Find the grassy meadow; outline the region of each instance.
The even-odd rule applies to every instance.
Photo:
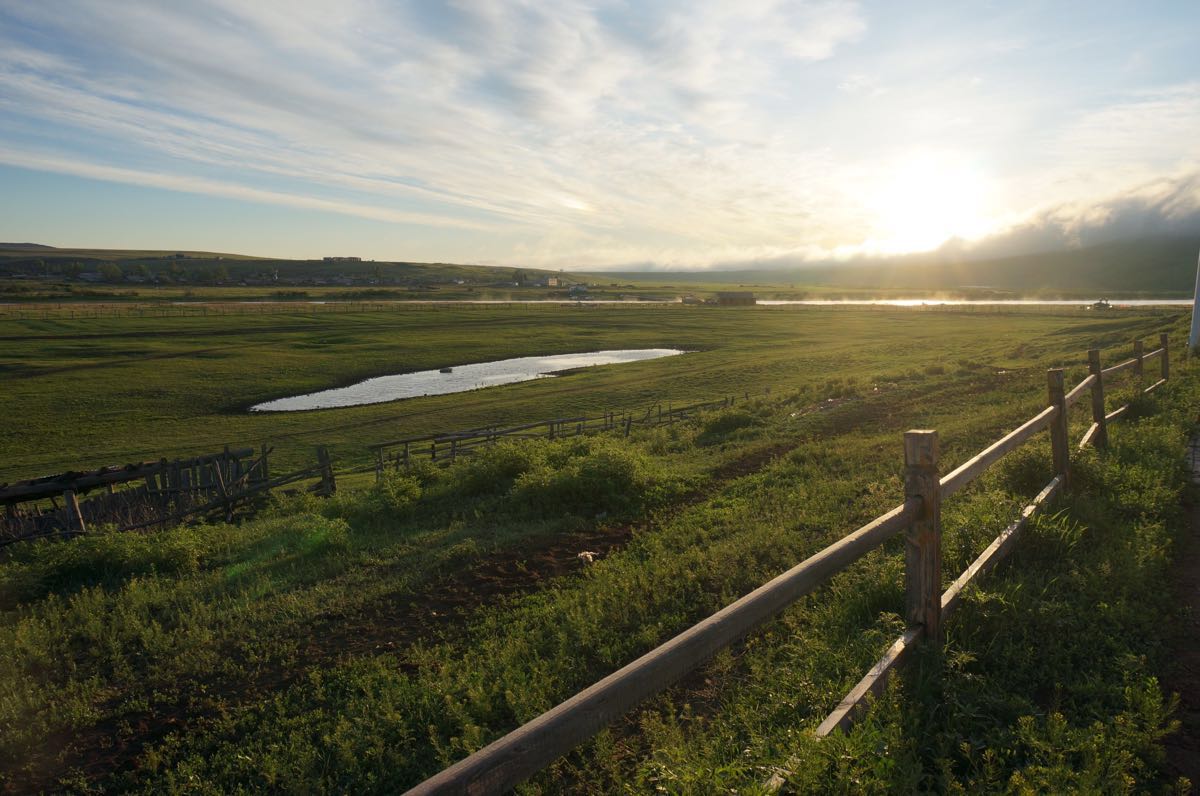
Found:
[[[0,773],[6,790],[229,792],[249,790],[391,792],[413,784],[603,676],[872,518],[901,499],[901,432],[919,426],[940,431],[945,472],[1045,405],[1045,367],[1067,366],[1069,385],[1084,376],[1085,349],[1100,346],[1108,363],[1126,357],[1131,339],[1185,331],[1180,312],[986,313],[916,311],[538,307],[417,309],[363,314],[3,321],[5,410],[26,420],[3,429],[4,479],[70,466],[268,439],[298,461],[319,441],[352,462],[368,442],[398,434],[751,391],[760,397],[682,424],[636,430],[628,440],[607,436],[503,444],[445,469],[423,466],[329,500],[289,497],[245,524],[200,526],[16,546],[0,562]],[[817,743],[812,729],[902,630],[903,566],[899,539],[870,555],[745,641],[523,786],[522,792],[751,792],[786,763],[788,787],[797,792],[1141,791],[1175,787],[1162,773],[1160,739],[1171,729],[1170,700],[1154,679],[1167,666],[1171,609],[1162,588],[1187,484],[1182,454],[1200,389],[1196,371],[1176,362],[1174,381],[1111,428],[1112,452],[1078,454],[1074,489],[1021,542],[1013,560],[967,595],[942,654],[926,654],[848,735]],[[454,396],[295,414],[245,415],[247,403],[387,373],[524,354],[674,345],[697,353]],[[1039,439],[943,507],[948,584],[1050,476],[1048,443]],[[1089,422],[1082,405],[1071,417],[1074,440]],[[1134,387],[1113,383],[1113,406]]]
[[[828,397],[843,389],[864,390],[934,374],[1006,371],[1014,379],[1035,365],[1080,365],[1090,344],[1126,349],[1135,335],[1154,337],[1179,311],[1124,311],[1101,317],[1079,310],[1008,312],[885,309],[729,308],[670,306],[399,306],[375,312],[325,312],[311,308],[265,314],[227,314],[193,317],[123,316],[72,319],[65,311],[42,318],[0,318],[0,413],[21,420],[0,426],[0,482],[70,469],[219,450],[224,445],[274,444],[280,468],[312,463],[314,446],[328,444],[339,468],[369,463],[369,444],[408,435],[614,410],[641,409],[657,401],[682,403],[771,390],[804,389]],[[247,407],[265,400],[355,383],[369,377],[520,356],[645,347],[675,347],[695,352],[663,360],[588,369],[560,377],[473,392],[357,407],[294,413],[251,414]]]

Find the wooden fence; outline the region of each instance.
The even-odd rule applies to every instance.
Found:
[[[1089,394],[1093,421],[1079,445],[1107,446],[1107,423],[1127,413],[1129,404],[1106,413],[1105,382],[1126,371],[1133,375],[1138,393],[1149,393],[1169,379],[1168,338],[1162,334],[1159,348],[1146,354],[1140,341],[1135,341],[1133,358],[1103,369],[1099,350],[1088,351],[1089,375],[1078,385],[1066,391],[1061,368],[1047,371],[1048,405],[1041,412],[946,475],[940,475],[937,431],[915,430],[904,433],[905,491],[904,502],[612,674],[410,790],[409,794],[493,794],[509,790],[608,725],[646,698],[665,690],[723,649],[755,629],[900,532],[905,534],[905,614],[909,627],[815,731],[819,737],[848,727],[866,706],[869,696],[880,692],[889,677],[919,643],[942,644],[944,622],[958,607],[963,591],[1007,555],[1032,517],[1070,483],[1069,407]],[[963,573],[942,593],[940,508],[942,501],[967,487],[1003,457],[1049,428],[1055,476]],[[1159,357],[1162,376],[1149,387],[1142,387],[1146,362]],[[788,772],[784,769],[765,785],[778,789]]]
[[[236,510],[247,507],[274,488],[316,477],[320,479],[312,490],[327,495],[337,489],[331,463],[325,447],[317,448],[317,465],[273,477],[268,469],[271,449],[264,445],[256,457],[254,448],[238,448],[187,459],[153,461],[106,467],[87,472],[69,472],[0,486],[0,502],[6,509],[0,520],[0,546],[36,538],[77,536],[97,524],[111,525],[122,531],[156,526],[165,527],[192,516],[231,520]],[[94,490],[101,490],[96,496],[81,501],[78,496]]]
[[[608,412],[592,417],[583,416],[548,419],[507,427],[493,426],[403,438],[369,446],[376,454],[375,470],[378,479],[386,469],[404,469],[421,460],[447,464],[483,446],[492,445],[504,439],[536,438],[552,440],[592,433],[618,431],[628,436],[633,425],[664,425],[696,417],[699,413],[734,406],[737,399],[733,395],[720,399],[680,406],[658,403],[643,412]],[[747,391],[741,400],[748,400],[752,397]]]

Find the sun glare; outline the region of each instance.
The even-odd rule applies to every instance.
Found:
[[[885,175],[879,187],[867,200],[867,207],[874,220],[872,238],[880,250],[889,253],[920,251],[934,248],[953,237],[976,238],[986,233],[990,225],[986,210],[987,183],[980,172],[956,157],[927,154],[906,159]]]

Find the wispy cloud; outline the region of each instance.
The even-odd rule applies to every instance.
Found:
[[[642,262],[692,266],[789,252],[816,256],[870,249],[879,233],[869,207],[879,179],[916,145],[994,165],[1005,199],[995,208],[999,225],[1041,203],[1072,200],[1102,184],[1137,184],[1195,152],[1195,88],[1186,86],[1065,111],[1042,131],[1032,121],[1045,105],[1006,94],[1006,83],[977,73],[1020,46],[1019,58],[1035,53],[1037,38],[1027,30],[953,31],[961,40],[901,42],[922,56],[908,63],[887,38],[896,21],[874,27],[869,10],[850,0],[704,0],[564,2],[319,0],[198,0],[194,2],[77,0],[37,3],[0,0],[0,161],[26,168],[403,224],[416,237],[424,227],[463,229],[463,251],[489,252],[482,260],[589,266]],[[1032,130],[1044,137],[1028,167],[1011,168],[995,154]],[[1130,156],[1149,135],[1162,141],[1162,157]],[[1098,180],[1081,153],[1105,163],[1110,178]]]

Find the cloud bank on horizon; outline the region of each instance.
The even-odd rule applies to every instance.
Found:
[[[697,267],[898,253],[956,246],[1007,253],[1065,246],[1147,231],[1195,231],[1200,199],[1200,84],[1190,35],[1200,27],[1196,3],[860,3],[843,0],[708,2],[556,2],[342,0],[141,2],[0,0],[0,181],[0,237],[58,244],[196,248],[303,257],[339,253],[382,259],[463,261],[567,267]]]

